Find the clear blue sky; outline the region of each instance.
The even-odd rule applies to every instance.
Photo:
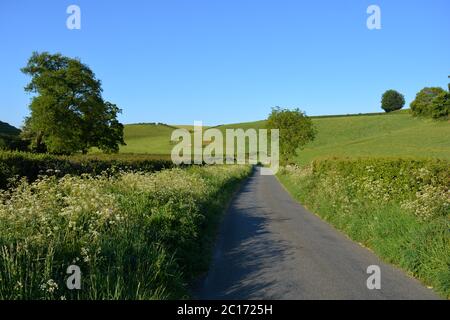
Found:
[[[380,97],[384,90],[394,88],[405,94],[408,105],[422,86],[447,86],[450,69],[450,0],[312,0],[308,1],[292,0],[145,0],[140,1],[72,0],[45,1],[1,0],[0,5],[0,120],[19,126],[27,114],[30,97],[22,90],[28,80],[20,71],[33,51],[57,52],[80,59],[91,67],[103,84],[105,98],[119,105],[124,110],[120,118],[124,123],[143,122],[163,122],[177,124],[190,124],[199,119],[208,125],[264,119],[272,106],[299,107],[310,115],[336,114],[380,111]],[[71,4],[79,5],[82,13],[82,30],[67,30],[66,25],[66,8]],[[367,7],[372,4],[380,5],[382,12],[382,30],[367,30]]]

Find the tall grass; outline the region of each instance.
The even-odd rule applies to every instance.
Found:
[[[137,173],[123,172],[115,176],[99,175],[66,176],[60,179],[54,177],[42,177],[31,184],[23,180],[15,189],[1,192],[0,197],[0,299],[169,299],[187,297],[186,283],[194,276],[206,269],[213,231],[224,205],[239,181],[250,173],[249,166],[216,166],[165,170],[155,173]],[[82,270],[82,290],[70,290],[66,288],[67,266],[75,264]]]
[[[395,159],[372,159],[350,160],[335,159],[315,162],[312,166],[300,167],[287,167],[280,172],[279,178],[295,198],[356,241],[372,249],[384,260],[399,266],[432,287],[444,297],[450,298],[450,221],[449,164],[445,161],[418,161]]]

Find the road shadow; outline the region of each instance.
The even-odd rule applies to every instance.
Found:
[[[269,211],[258,203],[254,195],[259,182],[254,174],[241,187],[227,211],[220,229],[212,264],[208,273],[199,283],[198,288],[194,289],[194,297],[201,299],[276,299],[281,297],[271,296],[267,289],[277,286],[274,277],[268,278],[275,266],[288,260],[292,249],[288,243],[274,238],[268,228],[271,220]]]

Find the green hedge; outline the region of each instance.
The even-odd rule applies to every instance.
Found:
[[[30,181],[36,180],[39,175],[50,175],[63,176],[67,174],[79,175],[83,173],[97,175],[105,171],[113,171],[126,170],[151,172],[173,167],[172,161],[167,157],[147,155],[120,154],[114,155],[102,155],[104,154],[92,155],[57,156],[46,154],[35,154],[23,152],[9,151],[0,151],[0,189],[6,189],[10,183],[11,179],[25,177]]]
[[[318,178],[322,178],[331,174],[336,174],[351,180],[354,186],[358,187],[355,182],[359,179],[364,179],[367,181],[376,181],[384,193],[389,193],[390,198],[394,198],[397,200],[403,200],[415,196],[417,192],[421,191],[425,185],[438,186],[450,186],[450,165],[449,161],[436,159],[420,160],[401,158],[361,158],[357,159],[343,158],[330,158],[312,162],[312,174]]]
[[[22,151],[26,151],[28,148],[29,142],[20,138],[21,137],[17,136],[5,134],[0,133],[0,150],[9,150]]]

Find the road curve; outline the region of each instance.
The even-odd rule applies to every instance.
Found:
[[[366,299],[440,299],[435,293],[393,266],[384,263],[371,252],[352,241],[325,222],[305,209],[290,196],[274,176],[261,176],[258,167],[254,173],[243,185],[232,201],[225,215],[221,226],[213,259],[209,272],[194,290],[194,297],[200,299]],[[381,289],[369,290],[366,283],[369,276],[366,272],[369,265],[378,265],[381,270]]]

